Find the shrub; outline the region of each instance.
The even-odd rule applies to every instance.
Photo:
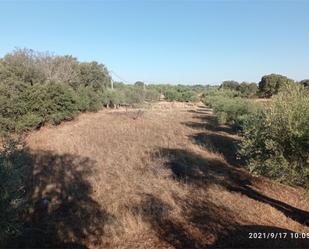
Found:
[[[259,90],[259,94],[263,97],[270,97],[273,95],[277,94],[281,88],[288,84],[290,84],[294,82],[294,81],[284,76],[277,74],[269,74],[271,75],[266,75],[262,77],[261,81],[259,83],[259,87],[258,85]]]
[[[101,109],[102,107],[102,93],[98,92],[97,92],[91,87],[79,86],[76,91],[78,98],[78,110],[82,112],[91,111],[91,112],[95,112]]]
[[[166,90],[164,93],[165,98],[170,101],[176,101],[180,99],[180,93],[177,91],[173,89],[168,89],[170,90]]]
[[[124,103],[125,101],[125,97],[123,92],[119,90],[115,89],[114,90],[110,89],[105,89],[102,95],[102,99],[101,100],[103,104],[104,105],[108,107],[111,106],[111,107],[116,106],[117,106]]]
[[[220,84],[220,89],[228,90],[232,90],[236,91],[238,89],[239,85],[240,84],[236,81],[232,80],[226,80],[228,81],[223,81],[221,85]]]
[[[239,93],[235,91],[227,90],[220,90],[218,91],[211,92],[203,95],[203,100],[205,104],[213,108],[214,112],[217,116],[218,122],[221,124],[229,124],[233,126],[237,130],[242,130],[245,121],[253,115],[255,115],[259,110],[261,108],[260,105],[249,100],[238,97]]]
[[[176,88],[173,89],[173,88],[166,90],[164,93],[165,98],[169,101],[189,102],[195,102],[199,100],[197,93],[191,90],[189,90],[185,88],[176,87]]]
[[[123,90],[124,98],[124,103],[129,104],[138,104],[143,102],[145,98],[145,94],[144,90],[137,87],[129,87]]]
[[[225,112],[225,118],[226,122],[225,123],[232,125],[236,129],[242,129],[243,123],[248,117],[257,111],[257,107],[252,103],[250,101],[239,98],[224,98],[226,99],[222,99],[218,100],[213,108],[216,114],[217,113],[221,113],[221,117]]]
[[[294,85],[286,86],[282,92],[273,99],[273,103],[258,115],[247,120],[244,131],[244,139],[242,144],[240,153],[248,162],[250,170],[255,173],[267,176],[282,182],[290,184],[296,184],[309,187],[309,153],[308,149],[309,145],[309,93],[302,85]]]
[[[25,103],[27,112],[33,113],[41,117],[44,122],[50,122],[54,124],[58,124],[64,120],[70,120],[74,118],[78,112],[78,106],[77,102],[78,100],[73,90],[68,86],[60,84],[47,84],[43,85],[35,85],[27,88],[23,93],[21,97],[22,101]]]
[[[145,92],[145,100],[148,101],[154,101],[159,100],[160,96],[160,93],[155,89],[146,89]]]
[[[254,83],[249,83],[243,82],[238,86],[237,91],[239,91],[240,92],[242,97],[250,98],[256,96],[257,92],[258,92],[258,88],[256,84]]]
[[[20,131],[30,130],[38,127],[46,122],[50,122],[54,124],[58,124],[63,120],[71,120],[78,112],[77,98],[75,92],[70,87],[59,84],[44,84],[46,85],[36,84],[32,86],[28,86],[22,91],[16,91],[11,89],[10,86],[4,85],[0,85],[0,125],[2,130],[19,132]]]
[[[25,187],[24,183],[26,182],[30,163],[31,163],[31,157],[25,152],[23,148],[17,148],[18,141],[2,137],[1,141],[0,158],[0,247],[5,248],[8,241],[18,235],[24,223],[19,218],[19,212],[25,208],[23,206],[25,198]]]
[[[33,113],[26,113],[18,118],[15,124],[15,131],[21,131],[32,130],[32,129],[40,127],[43,122],[44,124],[44,118],[41,116],[37,114]]]
[[[27,109],[24,102],[21,98],[22,91],[20,91],[10,85],[6,84],[0,84],[0,127],[2,131],[10,131],[8,130],[14,131],[19,118],[20,118],[27,113]]]

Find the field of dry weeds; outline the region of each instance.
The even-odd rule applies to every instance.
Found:
[[[303,189],[290,187],[275,183],[264,178],[251,177],[243,168],[243,161],[237,160],[235,145],[240,138],[227,127],[216,125],[215,118],[210,110],[201,105],[160,102],[144,109],[132,109],[104,110],[94,114],[83,114],[75,121],[65,123],[57,127],[45,127],[27,136],[27,144],[36,161],[33,173],[33,181],[28,183],[33,200],[47,200],[49,206],[44,209],[39,206],[33,211],[32,230],[20,244],[29,247],[43,247],[47,246],[73,248],[239,248],[308,248],[308,240],[302,239],[249,239],[249,232],[308,232],[309,203]]]

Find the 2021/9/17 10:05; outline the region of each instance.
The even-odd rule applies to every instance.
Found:
[[[309,239],[309,233],[292,233],[294,232],[288,233],[282,233],[278,232],[274,233],[264,233],[261,232],[257,233],[249,233],[249,239]]]

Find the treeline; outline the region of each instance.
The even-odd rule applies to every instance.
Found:
[[[223,81],[219,88],[219,89],[235,91],[238,95],[238,96],[250,98],[256,97],[269,98],[274,95],[278,94],[279,91],[287,85],[296,83],[307,87],[309,86],[309,79],[307,79],[297,82],[285,76],[277,74],[270,74],[262,77],[258,84],[245,82],[240,83],[233,80]]]
[[[220,89],[227,90],[231,90],[237,92],[238,95],[240,96],[249,98],[256,97],[258,92],[258,87],[256,83],[250,83],[244,82],[240,83],[236,81],[232,80],[228,80],[230,81],[223,81],[219,88]]]
[[[248,166],[252,173],[263,175],[284,183],[300,185],[309,188],[309,94],[309,90],[305,84],[292,81],[279,77],[284,80],[282,84],[278,84],[278,76],[273,75],[263,77],[259,85],[259,91],[269,96],[275,94],[270,100],[265,103],[240,97],[238,91],[227,89],[228,90],[220,89],[204,93],[203,100],[206,105],[212,107],[220,124],[229,124],[242,135],[243,139],[239,147],[239,155],[246,160]],[[264,85],[272,85],[272,79],[275,79],[276,87],[272,89]]]
[[[211,88],[211,86],[205,85],[171,85],[167,84],[163,85],[158,84],[154,85],[150,85],[150,87],[155,89],[161,93],[167,101],[191,102],[196,102],[200,100],[200,95],[205,91],[209,91],[207,90]]]
[[[97,111],[104,106],[117,106],[123,104],[129,104],[140,103],[146,100],[155,100],[159,98],[159,93],[150,89],[141,89],[135,86],[128,86],[111,89],[112,80],[106,67],[102,64],[95,62],[80,62],[75,58],[71,56],[57,56],[47,53],[42,53],[27,49],[17,49],[0,59],[0,125],[1,131],[19,132],[39,127],[45,123],[59,124],[62,120],[69,120],[73,118],[80,112],[93,111]]]
[[[0,128],[2,132],[21,132],[37,128],[47,123],[58,124],[64,120],[72,120],[79,112],[97,111],[104,107],[117,107],[123,105],[131,105],[140,104],[146,101],[156,101],[163,97],[168,101],[195,101],[199,100],[199,93],[205,90],[205,86],[199,85],[195,86],[147,85],[143,82],[137,82],[131,85],[120,82],[113,82],[108,70],[104,65],[97,62],[81,62],[71,56],[59,56],[46,52],[42,53],[29,49],[17,49],[12,52],[5,55],[0,61]]]

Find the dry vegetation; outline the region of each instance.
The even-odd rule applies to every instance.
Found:
[[[248,232],[276,232],[281,231],[308,232],[309,202],[303,189],[290,187],[272,182],[262,177],[256,178],[249,175],[242,167],[242,162],[236,159],[235,144],[240,138],[233,134],[227,126],[217,126],[212,111],[201,105],[161,102],[139,111],[135,109],[104,110],[97,113],[82,114],[74,121],[67,122],[55,127],[44,127],[28,136],[27,143],[34,158],[33,181],[28,186],[34,203],[38,203],[33,213],[29,226],[29,231],[19,243],[24,246],[41,247],[46,245],[83,248],[211,248],[217,247],[250,248],[308,248],[308,240],[248,240]],[[49,203],[42,207],[42,199]]]

